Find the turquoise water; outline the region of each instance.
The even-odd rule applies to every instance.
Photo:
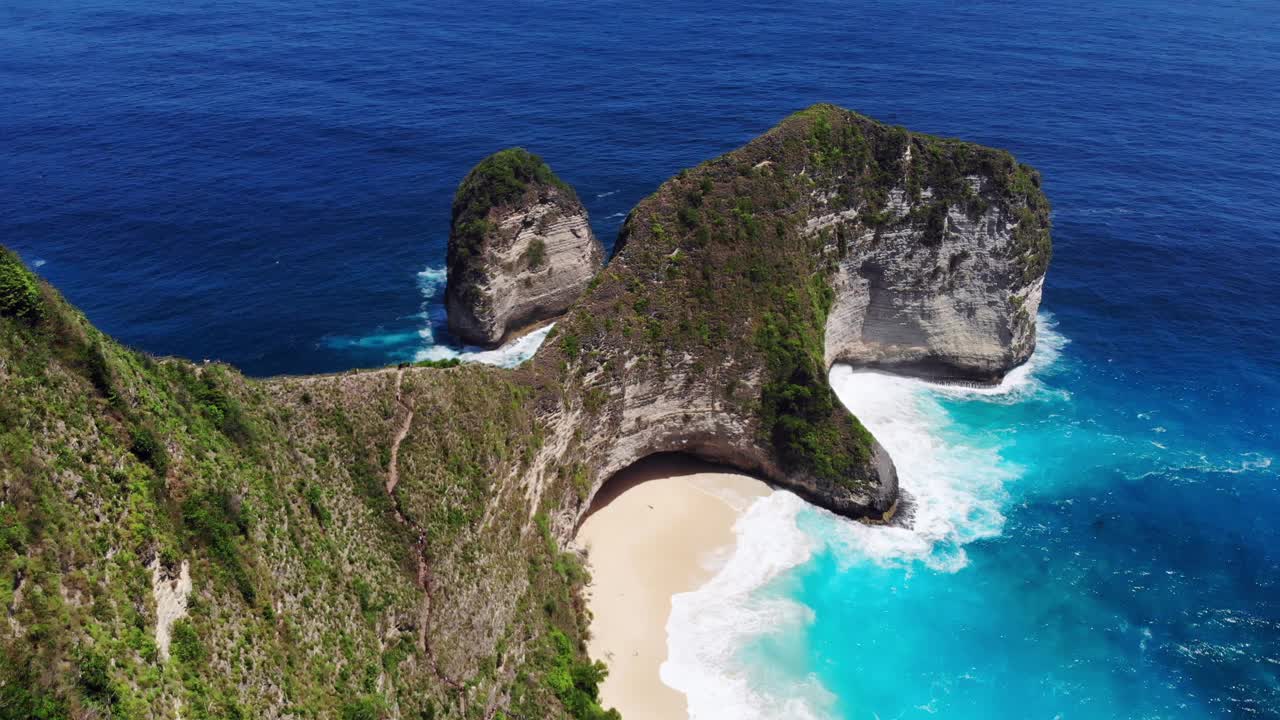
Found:
[[[1134,718],[1265,717],[1276,713],[1280,647],[1276,640],[1276,566],[1272,455],[1249,450],[1248,438],[1233,447],[1213,448],[1200,439],[1176,396],[1162,403],[1091,372],[1048,316],[1041,318],[1041,345],[1031,363],[995,390],[962,390],[837,366],[831,376],[838,393],[894,454],[904,488],[915,497],[910,527],[880,528],[855,525],[778,493],[757,503],[738,525],[738,555],[708,587],[676,599],[670,633],[673,661],[663,677],[689,693],[695,717],[929,718]]]

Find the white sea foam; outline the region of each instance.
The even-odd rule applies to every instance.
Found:
[[[420,289],[429,301],[435,300],[443,290],[447,281],[447,268],[443,267],[428,267],[417,274],[417,279]]]
[[[663,682],[688,696],[690,718],[706,719],[824,718],[833,699],[814,678],[765,689],[747,666],[739,662],[738,655],[747,642],[767,636],[794,637],[813,616],[807,607],[784,597],[766,595],[758,591],[783,572],[806,562],[819,543],[796,527],[796,515],[807,505],[792,493],[779,491],[756,501],[735,524],[736,547],[719,573],[698,591],[674,595],[668,625],[668,657],[660,669]]]
[[[779,491],[755,502],[734,527],[737,545],[725,566],[703,588],[673,597],[668,626],[668,658],[661,671],[663,682],[687,694],[691,717],[700,720],[752,718],[825,718],[834,716],[835,699],[814,676],[803,670],[803,654],[793,664],[783,661],[767,668],[753,667],[749,650],[764,638],[786,653],[787,639],[803,637],[803,627],[813,619],[811,610],[770,584],[785,573],[807,562],[815,552],[827,548],[844,567],[867,563],[953,573],[966,565],[965,544],[1001,533],[1006,486],[1021,470],[1000,458],[998,448],[969,443],[948,428],[950,421],[941,398],[1006,403],[1018,402],[1048,391],[1038,376],[1057,359],[1066,340],[1054,331],[1050,317],[1039,317],[1039,344],[1031,360],[993,388],[939,386],[918,380],[836,366],[831,373],[831,384],[844,404],[867,426],[894,458],[902,489],[913,498],[911,526],[872,526],[847,521],[811,507],[792,494]],[[805,512],[804,530],[796,524]]]
[[[596,196],[598,198],[604,198],[609,197],[618,193],[618,190],[608,191],[609,192],[597,193]]]
[[[478,362],[506,367],[515,367],[531,357],[541,345],[554,326],[554,323],[526,334],[498,348],[489,350],[470,346],[455,347],[442,345],[431,345],[417,352],[415,360],[438,360],[455,358],[468,362]],[[424,336],[431,331],[425,329]]]
[[[864,559],[886,565],[920,561],[933,570],[953,572],[967,565],[965,544],[1001,533],[1004,520],[1001,509],[1006,497],[1006,485],[1020,474],[1022,469],[1002,460],[997,448],[973,444],[948,432],[949,419],[938,399],[943,398],[1002,403],[1022,402],[1038,394],[1065,392],[1046,388],[1042,378],[1045,370],[1057,361],[1067,340],[1056,331],[1052,316],[1040,315],[1037,325],[1038,345],[1030,360],[1012,371],[995,387],[942,386],[911,378],[855,370],[847,365],[832,368],[830,382],[841,400],[877,438],[895,461],[901,487],[912,501],[909,527],[880,527],[833,521],[831,541],[841,559],[851,563]]]
[[[857,372],[847,366],[836,366],[831,373],[831,383],[842,401],[880,441],[894,460],[901,486],[913,502],[910,527],[880,527],[844,522],[831,523],[833,534],[828,541],[839,548],[837,556],[850,562],[866,559],[883,564],[922,561],[934,570],[956,571],[967,563],[963,546],[973,540],[998,534],[1003,526],[1001,507],[1005,485],[1018,471],[1001,463],[996,451],[947,441],[943,433],[947,420],[932,388],[922,381],[870,372]]]
[[[1047,391],[1041,379],[1043,371],[1054,364],[1058,359],[1068,340],[1056,330],[1057,323],[1049,313],[1037,317],[1037,343],[1035,351],[1027,362],[1009,372],[998,385],[991,387],[975,387],[931,384],[920,382],[923,387],[948,397],[979,397],[1003,403],[1019,402],[1034,394]],[[1065,390],[1055,390],[1056,395],[1068,396]]]
[[[415,360],[439,360],[456,358],[468,362],[478,362],[512,368],[533,356],[555,324],[548,325],[526,334],[496,349],[488,350],[471,346],[456,346],[440,344],[436,335],[438,329],[445,327],[447,318],[442,298],[448,273],[444,267],[429,267],[417,274],[417,280],[423,299],[422,319],[426,322],[418,333],[425,346],[415,354]]]

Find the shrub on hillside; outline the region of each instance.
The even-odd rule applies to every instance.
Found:
[[[35,278],[22,264],[15,254],[0,247],[0,315],[16,318],[32,324],[36,323],[43,316],[43,309],[39,287]]]

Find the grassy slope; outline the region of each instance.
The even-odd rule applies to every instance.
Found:
[[[526,717],[602,717],[592,698],[599,672],[582,655],[583,620],[576,597],[584,577],[575,559],[560,553],[510,494],[489,485],[527,454],[510,436],[536,441],[537,429],[508,373],[483,368],[409,369],[403,375],[401,400],[417,412],[400,450],[401,482],[392,500],[384,488],[391,443],[407,412],[395,398],[395,370],[255,383],[224,366],[155,359],[118,346],[4,251],[0,260],[0,597],[7,621],[0,631],[0,717],[121,717],[211,717],[484,717],[486,709]],[[176,626],[171,660],[161,661],[154,639],[155,613],[148,563],[155,559],[171,568],[188,559],[194,584],[189,618]],[[419,577],[419,551],[428,573]]]

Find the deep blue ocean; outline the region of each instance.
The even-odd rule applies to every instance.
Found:
[[[740,548],[761,547],[754,579],[724,571],[706,590],[678,598],[669,642],[696,717],[977,718],[1280,718],[1280,212],[1280,2],[913,2],[713,3],[641,2],[187,2],[0,0],[0,242],[16,249],[108,333],[151,353],[226,360],[255,375],[332,371],[448,352],[439,301],[452,189],[483,155],[516,144],[541,154],[582,196],[599,237],[610,244],[626,211],[676,171],[738,146],[794,110],[824,100],[915,129],[1003,147],[1041,170],[1054,208],[1055,255],[1046,287],[1040,349],[1030,365],[997,392],[965,392],[835,368],[834,385],[889,448],[919,505],[914,530],[853,527],[777,493],[753,508],[739,528]],[[729,624],[709,639],[697,607]]]

